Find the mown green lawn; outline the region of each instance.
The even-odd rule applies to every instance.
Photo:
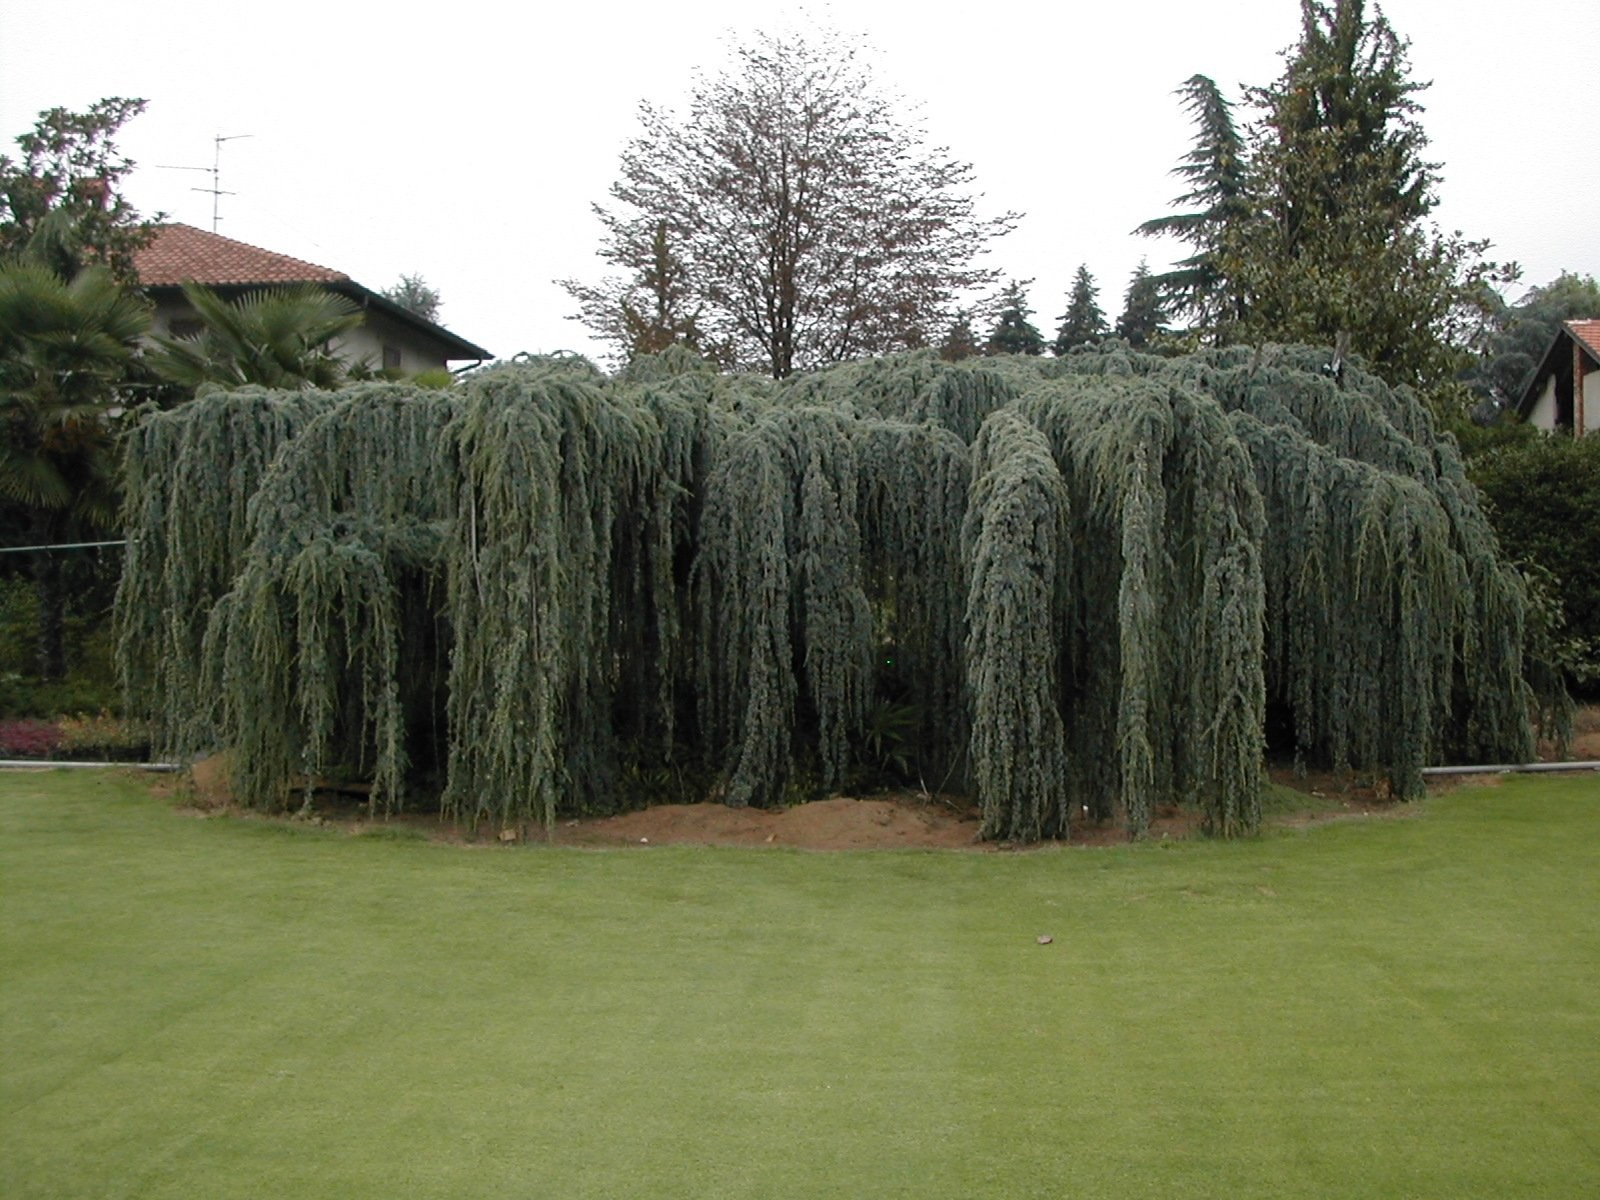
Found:
[[[1600,1195],[1600,785],[1594,777],[1518,781],[1434,799],[1402,819],[1355,820],[1240,844],[1194,843],[1006,854],[468,848],[179,813],[130,776],[0,773],[0,1197],[1208,1197],[1576,1197]]]

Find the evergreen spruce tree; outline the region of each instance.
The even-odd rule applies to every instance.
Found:
[[[1062,316],[1052,347],[1055,356],[1063,356],[1079,345],[1092,345],[1103,339],[1108,333],[1106,318],[1097,301],[1097,287],[1085,264],[1080,264],[1074,279],[1066,312]]]
[[[1040,355],[1047,344],[1040,332],[1030,321],[1033,311],[1028,305],[1024,283],[1010,283],[1002,293],[999,301],[1000,313],[986,344],[987,353],[997,355],[1015,354]]]
[[[1157,282],[1145,261],[1141,260],[1132,277],[1126,294],[1124,309],[1116,324],[1116,335],[1126,341],[1135,349],[1146,349],[1163,331],[1164,314]]]

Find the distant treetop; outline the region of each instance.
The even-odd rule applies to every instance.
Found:
[[[409,312],[430,322],[437,322],[441,300],[440,293],[428,284],[421,274],[402,274],[397,284],[383,290],[381,294]]]

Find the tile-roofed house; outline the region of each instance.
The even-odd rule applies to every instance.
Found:
[[[156,303],[155,330],[178,338],[198,333],[198,321],[182,294],[181,285],[191,282],[206,286],[226,298],[269,287],[305,283],[319,284],[352,300],[363,309],[363,323],[334,348],[348,359],[365,359],[374,367],[408,374],[447,367],[450,362],[491,359],[492,353],[405,309],[336,270],[175,222],[160,226],[151,242],[135,255],[135,266],[142,286]]]
[[[151,243],[135,254],[135,265],[144,286],[177,286],[188,281],[209,286],[283,284],[303,282],[343,283],[350,278],[343,273],[182,224],[162,225]]]
[[[1565,324],[1574,337],[1582,341],[1590,354],[1596,358],[1600,358],[1600,319],[1567,321]]]
[[[1524,386],[1518,402],[1518,412],[1525,420],[1546,431],[1563,430],[1580,437],[1600,428],[1600,319],[1565,321]]]

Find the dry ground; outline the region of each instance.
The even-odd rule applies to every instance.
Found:
[[[863,797],[834,796],[780,810],[734,809],[718,803],[663,805],[610,817],[561,820],[550,830],[472,831],[431,814],[404,814],[386,819],[371,818],[356,792],[318,791],[309,820],[359,834],[383,828],[436,840],[483,845],[521,839],[558,845],[592,848],[681,844],[833,850],[864,849],[956,849],[994,852],[1011,846],[978,841],[979,816],[965,797],[904,792]],[[1273,770],[1272,782],[1305,795],[1305,806],[1269,817],[1269,823],[1290,824],[1391,815],[1405,810],[1366,779],[1317,772],[1297,777],[1292,770]],[[175,785],[201,813],[232,813],[252,819],[269,819],[237,810],[228,791],[226,756],[217,756],[197,763],[188,782]],[[1173,806],[1158,807],[1149,836],[1155,840],[1192,837],[1198,828],[1193,814]],[[1127,835],[1113,822],[1075,826],[1070,845],[1092,847],[1125,843]],[[1459,786],[1459,779],[1442,786]]]
[[[370,818],[358,792],[317,792],[313,814],[303,818],[361,833],[384,827],[438,840],[475,844],[521,839],[577,847],[610,847],[679,844],[760,847],[769,846],[824,850],[912,848],[992,851],[1009,847],[977,841],[978,815],[965,797],[906,792],[862,797],[835,796],[779,810],[733,809],[717,803],[664,805],[611,817],[560,821],[554,829],[471,830],[426,814],[405,814],[384,820]],[[1268,824],[1291,825],[1397,815],[1407,810],[1389,796],[1387,786],[1366,776],[1272,769],[1273,784],[1306,796],[1305,804],[1269,816]],[[226,755],[197,763],[187,784],[178,785],[202,812],[236,812],[228,790]],[[1579,711],[1570,758],[1600,760],[1600,705]],[[1193,814],[1168,805],[1158,809],[1149,835],[1153,840],[1190,837],[1197,831]],[[1123,843],[1127,837],[1114,823],[1082,824],[1073,830],[1072,846],[1093,846]],[[1499,776],[1448,776],[1430,786],[1438,792],[1499,780]]]

